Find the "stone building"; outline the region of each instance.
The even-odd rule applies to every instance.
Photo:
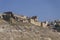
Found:
[[[43,27],[47,27],[48,26],[48,22],[46,20],[45,22],[41,22],[41,26]]]
[[[41,22],[38,22],[37,16],[32,16],[32,17],[28,19],[29,23],[31,23],[38,26],[41,26]]]
[[[14,18],[14,16],[12,12],[4,12],[2,15],[3,19],[7,21],[11,20],[10,19],[10,18]]]

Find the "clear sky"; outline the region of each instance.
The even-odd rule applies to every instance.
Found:
[[[35,15],[39,17],[39,20],[44,21],[45,20],[49,20],[60,19],[60,0],[0,0],[0,12],[11,11],[17,14],[20,14],[28,16],[34,16]]]

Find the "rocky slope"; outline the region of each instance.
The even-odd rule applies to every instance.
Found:
[[[2,19],[0,19],[0,40],[60,40],[60,36],[59,32],[53,32],[55,31],[49,28],[45,28],[34,25],[30,23],[26,23],[18,22],[15,21],[15,23],[11,23]]]
[[[20,22],[19,24],[19,22],[15,24],[11,24],[3,20],[3,21],[0,25],[0,40],[60,40],[60,34],[57,32],[53,32],[53,30],[48,28],[45,28],[33,25],[29,23],[22,23]]]

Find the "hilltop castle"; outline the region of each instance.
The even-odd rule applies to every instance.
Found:
[[[40,22],[38,21],[38,17],[36,16],[28,17],[23,15],[17,16],[19,15],[15,15],[11,12],[4,12],[1,16],[0,14],[0,18],[5,20],[6,21],[12,20],[10,21],[14,23],[15,23],[15,21],[26,23],[31,23],[35,25],[40,26],[46,27],[48,24],[48,22]]]

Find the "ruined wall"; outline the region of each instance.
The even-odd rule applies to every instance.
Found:
[[[35,21],[32,19],[30,19],[30,23],[35,24],[33,25],[41,26],[41,22]]]
[[[43,25],[41,26],[45,26],[45,24],[44,23],[40,24],[42,23],[38,21],[38,17],[36,16],[28,17],[27,19],[27,16],[21,15],[15,15],[11,12],[6,12],[4,15],[3,13],[4,17],[1,15],[1,18],[5,18],[9,18],[9,19],[11,23],[15,23],[16,21],[25,23],[28,22],[26,23],[31,23],[35,25],[39,26]],[[5,17],[5,16],[6,16],[7,17]]]

